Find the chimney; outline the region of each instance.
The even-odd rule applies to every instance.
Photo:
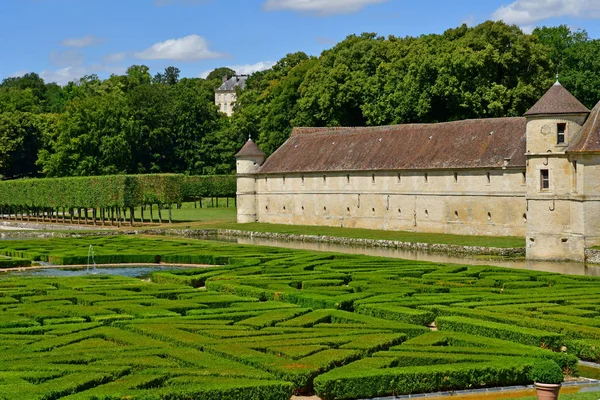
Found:
[[[222,83],[226,83],[228,80],[227,74],[226,76],[225,74],[222,78]]]

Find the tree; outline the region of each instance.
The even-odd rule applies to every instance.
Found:
[[[560,74],[560,67],[564,64],[567,51],[573,47],[574,45],[587,42],[589,39],[588,33],[584,30],[579,30],[573,31],[565,24],[555,27],[548,27],[544,26],[534,28],[533,35],[539,38],[540,42],[550,48],[549,57]]]
[[[165,69],[164,73],[157,73],[152,81],[155,83],[160,83],[165,84],[169,86],[173,86],[179,82],[180,71],[177,67],[170,66]]]
[[[50,135],[55,126],[56,121],[55,116],[49,115],[38,115],[18,111],[0,113],[0,175],[10,178],[33,177],[37,176],[39,171],[36,165],[38,152],[42,147],[46,136]]]

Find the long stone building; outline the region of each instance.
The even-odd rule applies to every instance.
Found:
[[[477,235],[526,236],[528,259],[561,259],[584,260],[584,248],[600,244],[600,102],[591,112],[557,82],[523,117],[481,119],[429,124],[413,124],[377,127],[295,128],[290,138],[265,161],[265,154],[250,139],[236,156],[238,179],[238,223],[259,222]]]

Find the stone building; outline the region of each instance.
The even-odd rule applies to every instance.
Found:
[[[233,113],[233,107],[237,99],[237,94],[236,92],[237,88],[244,89],[246,85],[247,75],[235,75],[228,80],[226,75],[223,78],[223,82],[221,86],[215,90],[215,103],[219,108],[220,111],[226,114],[230,117]]]
[[[430,124],[413,124],[377,127],[295,128],[290,138],[265,161],[265,154],[250,139],[236,156],[238,179],[238,223],[257,222],[348,227],[473,235],[524,236],[527,241],[527,257],[531,259],[563,259],[584,260],[584,248],[600,244],[600,102],[591,112],[557,82],[523,117],[482,119]]]

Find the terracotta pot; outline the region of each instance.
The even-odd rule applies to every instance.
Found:
[[[557,400],[559,395],[560,387],[561,389],[561,384],[552,384],[534,383],[536,388],[537,396],[538,400]]]

